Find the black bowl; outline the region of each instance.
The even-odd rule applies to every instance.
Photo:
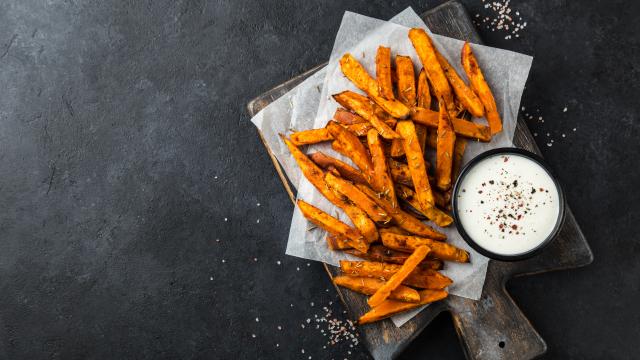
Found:
[[[453,215],[457,230],[465,241],[474,249],[478,252],[490,258],[503,261],[515,261],[529,258],[537,254],[551,242],[556,238],[562,228],[565,217],[565,196],[561,186],[556,177],[542,157],[528,151],[517,148],[505,148],[493,149],[478,155],[465,165],[454,185],[452,195],[452,203]],[[483,159],[496,155],[508,155],[510,154],[519,155],[532,160],[539,164],[550,176],[554,183],[558,191],[559,199],[559,214],[554,228],[547,238],[540,244],[536,247],[526,252],[512,255],[497,254],[482,247],[471,238],[462,226],[460,220],[458,210],[458,194],[461,181],[472,168]]]

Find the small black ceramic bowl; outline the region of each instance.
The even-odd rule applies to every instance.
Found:
[[[465,165],[454,185],[453,190],[452,203],[453,215],[457,230],[465,241],[474,249],[478,252],[492,259],[504,261],[515,261],[529,258],[537,254],[552,241],[556,238],[560,231],[564,222],[565,216],[565,196],[561,186],[556,177],[552,172],[542,157],[528,151],[517,148],[496,148],[483,153],[472,159],[469,163]],[[496,155],[516,155],[525,157],[537,163],[549,174],[555,185],[558,191],[559,201],[559,214],[555,226],[547,238],[536,247],[523,253],[508,255],[495,253],[484,248],[477,243],[470,237],[461,224],[458,209],[458,194],[462,181],[472,168],[484,159]]]

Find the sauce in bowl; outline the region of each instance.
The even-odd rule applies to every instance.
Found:
[[[564,209],[562,191],[554,178],[536,155],[517,149],[496,149],[482,155],[472,161],[463,171],[455,186],[454,211],[458,228],[463,237],[472,246],[487,256],[503,260],[513,260],[526,257],[543,246],[556,235],[562,221]]]

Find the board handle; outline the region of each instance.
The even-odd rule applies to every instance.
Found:
[[[488,359],[532,359],[546,352],[547,345],[506,291],[503,282],[491,274],[498,274],[502,271],[488,271],[481,299],[477,301],[459,297],[450,297],[449,303],[454,323],[467,358],[475,360]],[[498,262],[495,266],[501,266]]]

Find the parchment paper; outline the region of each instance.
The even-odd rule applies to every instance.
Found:
[[[411,56],[418,73],[422,65],[407,36],[410,27],[419,27],[429,31],[425,24],[412,9],[408,8],[389,21],[380,20],[349,12],[345,12],[328,65],[258,113],[251,121],[259,128],[293,185],[297,188],[298,196],[351,225],[350,219],[324,198],[303,176],[283,143],[277,134],[322,127],[330,120],[338,105],[331,99],[330,95],[347,89],[360,92],[340,71],[338,61],[345,52],[351,52],[371,74],[375,74],[374,58],[377,47],[381,45],[390,46],[393,55],[398,54]],[[509,51],[474,44],[472,48],[493,91],[500,112],[503,118],[503,131],[488,144],[469,141],[463,160],[465,163],[478,154],[496,147],[511,146],[521,97],[531,64],[532,57]],[[438,230],[447,234],[449,242],[470,252],[471,264],[460,264],[448,262],[442,272],[454,280],[454,284],[448,288],[450,294],[473,299],[480,299],[486,274],[488,259],[471,249],[453,227]],[[327,249],[324,231],[316,229],[310,230],[311,226],[296,207],[292,219],[286,254],[336,265],[342,259],[352,258],[345,254]],[[464,42],[454,39],[431,34],[435,45],[464,78],[464,73],[460,65],[460,53]],[[310,147],[307,152],[320,150],[350,163],[348,159],[334,152],[328,144],[319,144]],[[392,318],[396,326],[400,326],[421,311],[424,307],[399,315]]]

